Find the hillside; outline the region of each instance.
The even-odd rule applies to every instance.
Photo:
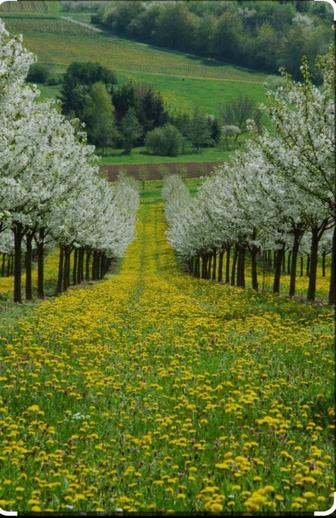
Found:
[[[218,114],[221,104],[244,92],[259,101],[265,100],[264,82],[267,76],[261,73],[252,72],[243,68],[226,65],[215,60],[205,59],[182,53],[159,49],[152,46],[94,31],[94,26],[80,24],[71,18],[71,12],[61,12],[59,2],[30,2],[8,4],[0,12],[9,30],[13,32],[23,34],[25,46],[37,55],[40,62],[49,65],[56,73],[62,73],[69,64],[75,60],[98,62],[116,72],[120,83],[131,77],[148,82],[161,91],[170,109],[178,111],[191,109],[196,106],[209,113]],[[45,95],[55,95],[55,89],[45,91]]]

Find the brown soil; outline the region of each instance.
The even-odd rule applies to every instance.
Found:
[[[188,163],[139,164],[113,165],[101,166],[101,171],[105,173],[108,179],[112,181],[116,179],[120,171],[125,171],[129,175],[139,180],[139,173],[145,172],[145,180],[160,180],[165,174],[172,173],[179,173],[185,178],[193,178],[207,175],[217,166],[222,162],[190,162]]]

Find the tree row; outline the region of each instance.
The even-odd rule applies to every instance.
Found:
[[[101,278],[108,269],[111,259],[121,257],[133,236],[135,215],[138,204],[138,194],[136,184],[123,176],[113,187],[104,179],[100,177],[94,147],[87,144],[86,135],[78,120],[68,120],[62,115],[55,101],[40,102],[38,90],[28,86],[25,81],[34,57],[23,48],[21,37],[11,37],[1,22],[0,25],[0,252],[13,256],[14,284],[14,302],[22,302],[22,269],[24,265],[26,276],[26,299],[32,299],[32,261],[34,248],[37,259],[38,283],[38,297],[44,297],[44,259],[46,247],[60,246],[58,285],[58,291],[66,290],[69,285],[70,255],[74,255],[74,280],[81,282],[84,278],[84,255],[86,255],[86,273],[90,272],[93,279]]]
[[[317,66],[323,78],[322,84],[318,87],[314,84],[306,61],[302,66],[303,83],[296,82],[288,75],[284,74],[285,85],[269,93],[269,103],[263,107],[273,125],[259,134],[255,132],[244,151],[235,153],[231,160],[219,167],[203,182],[196,197],[192,197],[179,177],[168,177],[163,189],[166,217],[169,226],[168,239],[193,275],[207,278],[222,277],[224,254],[226,254],[226,266],[225,281],[245,287],[246,255],[250,258],[253,289],[258,290],[258,262],[271,260],[274,272],[273,292],[279,293],[284,256],[290,257],[290,279],[289,296],[295,296],[298,257],[309,256],[309,277],[307,300],[314,301],[316,294],[316,281],[319,253],[324,259],[329,252],[331,256],[331,269],[329,295],[329,304],[336,304],[336,174],[334,164],[335,136],[334,132],[335,116],[334,91],[334,58],[332,50],[318,60]]]

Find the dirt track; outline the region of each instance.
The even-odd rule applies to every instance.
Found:
[[[116,179],[120,171],[125,171],[130,175],[138,179],[140,174],[145,173],[145,180],[158,180],[168,173],[179,173],[183,175],[183,177],[198,177],[209,174],[213,169],[222,162],[218,161],[216,162],[205,162],[173,163],[151,164],[131,164],[125,165],[121,164],[115,165],[101,166],[101,170],[107,175],[108,179],[112,180]]]

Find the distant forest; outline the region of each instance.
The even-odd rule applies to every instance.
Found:
[[[333,40],[332,17],[331,7],[324,3],[301,0],[272,0],[255,1],[251,0],[213,1],[200,0],[172,1],[122,1],[96,3],[97,10],[92,17],[92,21],[103,26],[113,33],[162,47],[217,59],[228,63],[244,66],[260,71],[274,73],[282,66],[298,80],[300,76],[301,57],[306,56],[312,66],[317,55],[325,52]],[[89,2],[83,2],[82,6],[88,6]]]

